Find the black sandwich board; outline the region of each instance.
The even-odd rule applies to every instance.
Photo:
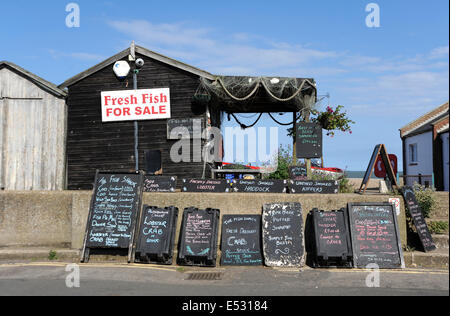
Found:
[[[85,237],[81,257],[81,262],[88,262],[91,250],[97,251],[101,253],[107,253],[112,252],[118,254],[125,254],[126,250],[128,254],[128,262],[132,261],[131,256],[137,218],[140,210],[143,184],[143,173],[135,173],[103,172],[97,171],[95,179],[94,188],[87,223]]]
[[[323,144],[323,130],[320,124],[316,123],[298,122],[296,125],[296,154],[298,159],[304,159],[321,158],[323,155],[322,142]]]
[[[146,175],[144,178],[144,185],[143,183],[144,188],[144,192],[168,192],[172,193],[176,191],[177,180],[177,176],[160,176]]]
[[[230,180],[218,179],[182,179],[182,192],[192,192],[213,193],[227,193],[231,191]]]
[[[295,180],[306,180],[307,178],[307,170],[306,166],[292,166],[290,167],[289,168],[289,175],[290,179]]]
[[[159,208],[145,205],[143,208],[137,237],[136,237],[135,260],[136,263],[149,263],[171,265],[173,261],[173,252],[178,216],[178,208],[174,207]]]
[[[363,195],[366,192],[370,178],[373,173],[378,156],[379,155],[381,156],[383,164],[384,164],[387,176],[390,181],[391,185],[397,187],[397,180],[390,161],[386,148],[384,144],[380,144],[375,147],[367,169],[361,185],[359,190],[360,194],[363,189]],[[363,188],[364,186],[364,191]]]
[[[205,127],[205,120],[197,118],[198,119],[187,118],[183,119],[167,119],[167,139],[171,140],[182,139],[196,139],[205,138],[203,134]]]
[[[305,262],[305,246],[303,224],[302,208],[300,203],[275,203],[271,204],[265,204],[263,208],[262,226],[263,238],[263,250],[265,265],[271,267],[302,267]]]
[[[353,264],[355,268],[366,268],[370,265],[376,264],[379,268],[390,269],[401,268],[405,268],[405,264],[401,244],[401,238],[399,233],[397,217],[394,205],[390,203],[348,203],[349,223],[352,241],[353,257]]]
[[[428,226],[424,217],[421,209],[417,201],[413,188],[409,186],[406,186],[400,189],[405,201],[405,205],[407,208],[410,214],[422,244],[425,252],[436,250],[436,246],[430,233]]]
[[[335,194],[339,193],[339,182],[334,180],[289,180],[289,192],[292,194]]]
[[[178,259],[177,262],[179,265],[192,266],[216,267],[218,232],[218,226],[220,214],[220,210],[214,209],[199,210],[199,209],[191,207],[184,210],[182,224],[179,241]]]
[[[263,264],[262,258],[261,239],[261,215],[224,215],[222,221],[222,234],[221,249],[222,253],[221,260],[221,265],[240,266],[259,266]]]
[[[244,193],[287,193],[287,180],[249,180],[241,179],[239,180],[233,180],[232,184],[233,192]]]
[[[314,236],[313,241],[313,265],[315,268],[320,267],[343,267],[348,268],[352,267],[353,261],[350,233],[348,222],[347,210],[343,209],[336,211],[320,211],[314,208],[311,212],[313,227],[312,231]]]

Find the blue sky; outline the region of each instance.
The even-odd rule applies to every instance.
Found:
[[[122,1],[33,1],[16,0],[0,3],[2,18],[0,24],[2,39],[0,43],[0,59],[12,61],[46,79],[57,84],[126,48],[133,39],[140,45],[216,74],[309,77],[316,78],[320,95],[329,93],[332,97],[323,104],[344,105],[350,117],[356,122],[352,135],[339,133],[333,138],[324,136],[325,165],[353,170],[365,170],[375,144],[385,143],[388,151],[398,155],[401,164],[401,144],[398,129],[430,110],[448,101],[449,67],[449,4],[447,0],[417,1],[398,0],[394,1],[334,0],[269,2],[265,1],[142,1],[133,3]],[[65,6],[71,2],[78,3],[81,11],[81,28],[67,28]],[[371,2],[377,3],[381,11],[381,28],[368,28],[365,23],[367,13],[364,8]],[[284,131],[280,129],[279,138],[282,144],[291,143]],[[258,126],[275,126],[268,117],[264,117]],[[290,116],[278,118],[283,121],[290,120]]]

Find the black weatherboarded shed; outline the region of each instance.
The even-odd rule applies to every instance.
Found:
[[[171,119],[197,118],[206,119],[204,111],[200,113],[192,107],[192,98],[199,86],[200,78],[213,79],[213,75],[204,71],[153,52],[138,46],[133,46],[64,82],[59,88],[68,88],[67,104],[68,108],[67,137],[67,184],[69,190],[90,190],[93,186],[96,170],[131,170],[135,169],[134,144],[134,121],[107,123],[102,123],[101,102],[101,91],[133,90],[133,71],[124,79],[118,79],[113,71],[113,65],[118,61],[123,60],[128,61],[130,54],[145,61],[145,65],[140,71],[138,77],[138,89],[170,88],[171,100]],[[145,163],[144,154],[146,150],[160,150],[162,155],[162,166],[164,174],[181,178],[202,178],[203,162],[189,162],[173,163],[170,158],[170,147],[178,140],[167,140],[167,119],[159,120],[139,121],[139,161],[140,169],[144,169]],[[193,153],[191,140],[191,158]],[[132,70],[134,63],[130,62]]]

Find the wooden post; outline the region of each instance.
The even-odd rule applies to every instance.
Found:
[[[293,157],[294,165],[297,165],[297,160],[298,162],[297,156],[296,139],[296,133],[297,113],[295,112],[293,112],[293,122],[294,120],[293,127]]]
[[[307,177],[309,180],[313,177],[312,176],[311,159],[305,159],[306,163],[307,173]],[[310,121],[310,114],[308,111],[307,113],[304,117],[305,122],[309,123]]]

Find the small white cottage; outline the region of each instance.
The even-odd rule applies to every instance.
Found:
[[[444,191],[449,191],[449,104],[448,102],[422,116],[400,129],[400,134],[403,144],[403,165],[405,184],[411,185],[416,182],[428,186],[434,185],[437,190]]]
[[[58,88],[53,84],[33,74],[10,62],[0,61],[0,190],[65,190],[65,172],[66,104],[66,92]]]

